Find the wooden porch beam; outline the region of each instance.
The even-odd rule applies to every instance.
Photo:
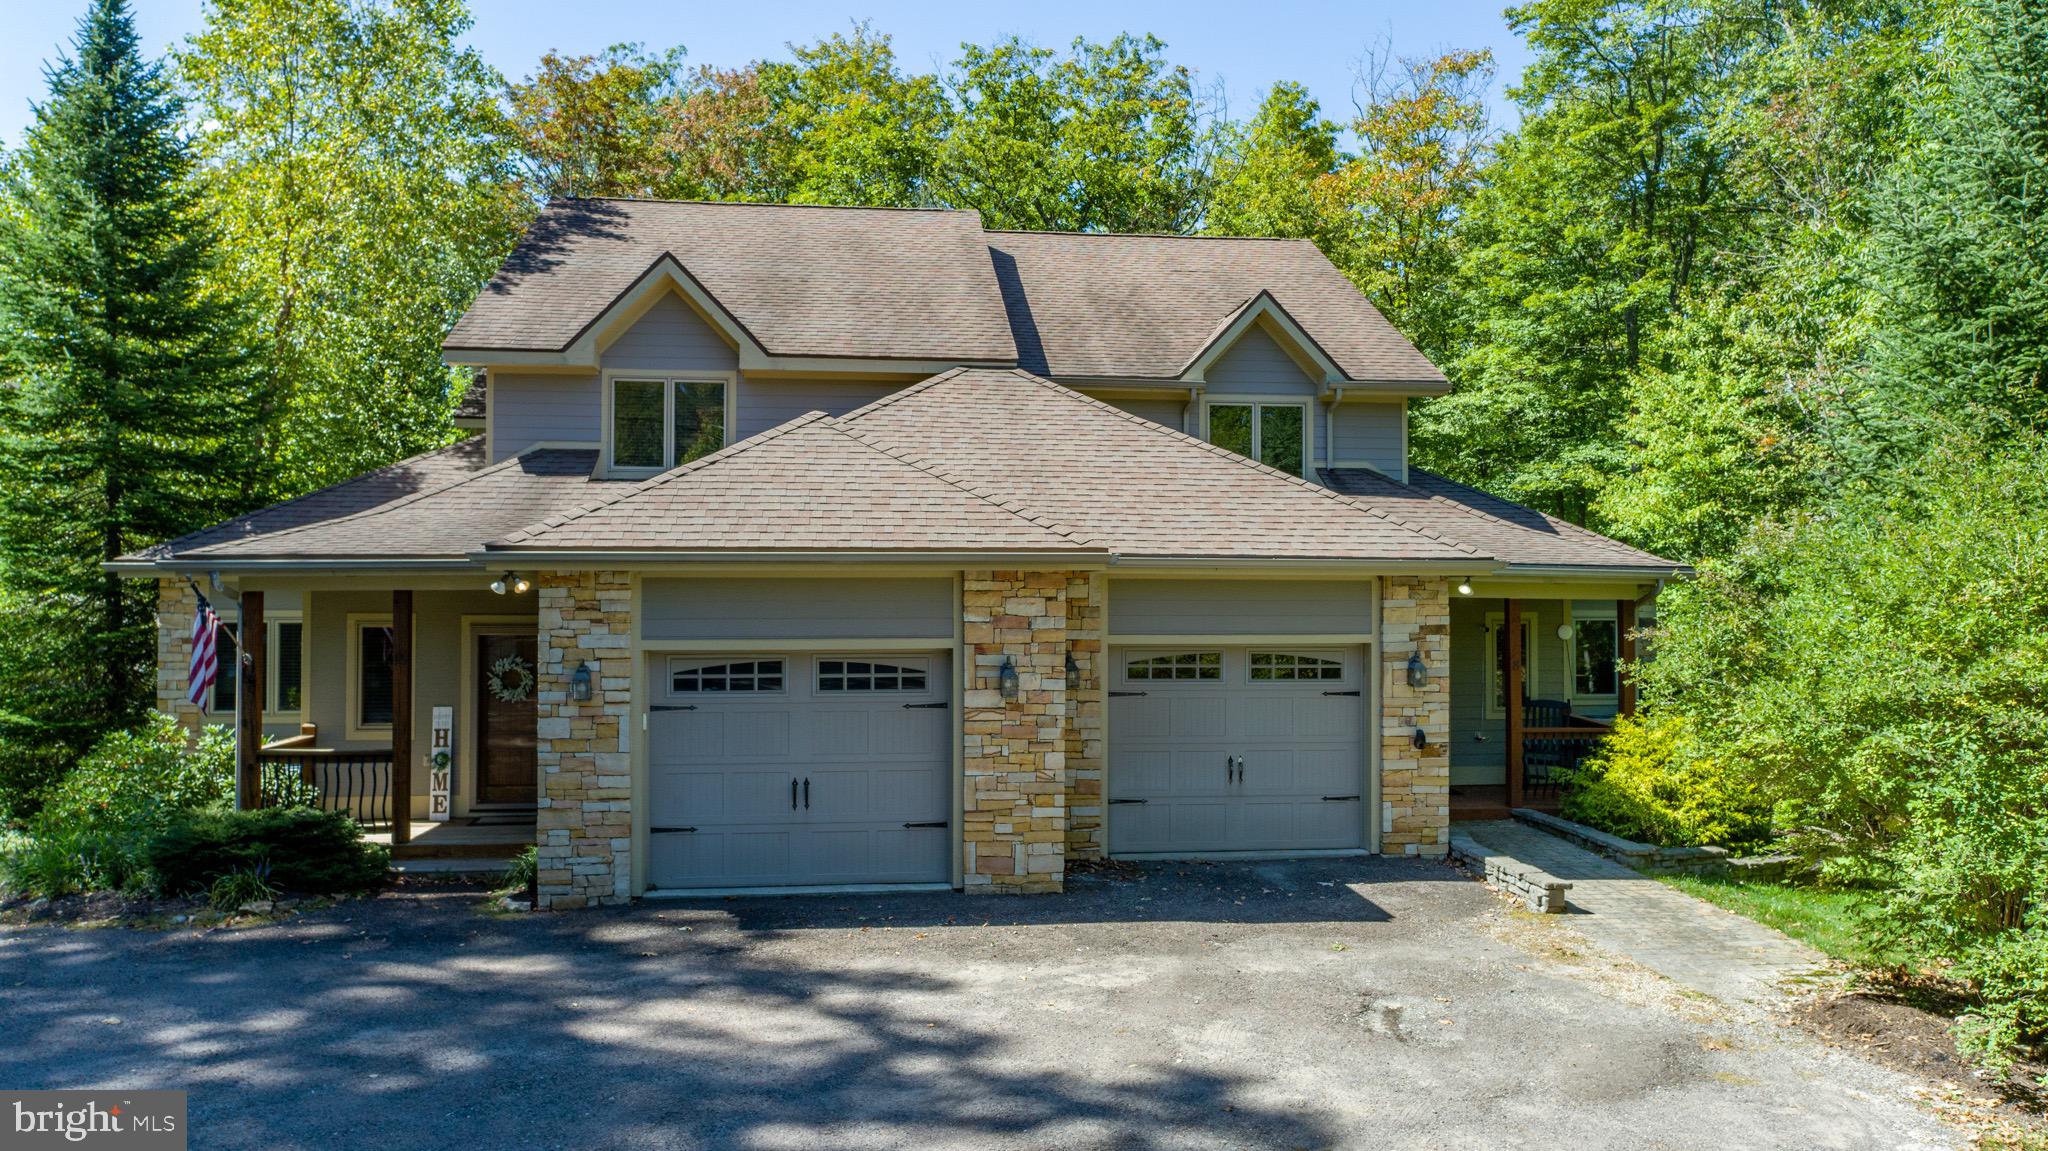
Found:
[[[1509,807],[1521,807],[1524,802],[1524,657],[1520,599],[1509,598],[1504,600],[1504,625],[1506,629],[1507,663],[1507,679],[1504,702],[1507,714],[1507,750]]]
[[[391,817],[393,846],[404,845],[410,841],[410,824],[412,748],[414,728],[413,653],[414,613],[413,592],[407,588],[392,592],[392,718]]]
[[[1635,714],[1637,702],[1635,683],[1626,666],[1637,660],[1635,634],[1638,625],[1636,600],[1625,598],[1617,601],[1617,659],[1623,666],[1617,670],[1617,711],[1620,716],[1631,717]]]
[[[236,687],[238,702],[237,751],[237,799],[244,810],[261,807],[259,753],[262,743],[267,628],[264,613],[264,592],[245,591],[241,594],[236,635]]]

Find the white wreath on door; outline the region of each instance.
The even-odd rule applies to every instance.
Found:
[[[493,664],[486,676],[487,687],[495,699],[502,702],[521,702],[531,697],[535,684],[535,678],[533,666],[515,654],[506,656]]]

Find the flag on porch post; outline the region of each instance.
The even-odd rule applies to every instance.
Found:
[[[217,639],[219,619],[203,595],[198,598],[198,606],[193,627],[191,659],[188,671],[189,687],[188,698],[204,715],[208,711],[218,673]]]

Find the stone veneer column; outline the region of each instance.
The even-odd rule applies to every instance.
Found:
[[[1065,664],[1068,572],[970,571],[964,574],[962,613],[970,679],[963,700],[963,885],[970,892],[1054,892],[1062,890],[1066,847],[1066,735]],[[999,670],[1006,656],[1014,664],[1020,686],[1015,700],[1001,698]]]
[[[158,579],[156,709],[174,717],[181,727],[196,735],[208,719],[188,698],[192,627],[198,604],[198,596],[189,582],[182,578]],[[233,723],[233,715],[224,718],[213,716],[214,722]],[[221,653],[222,658],[235,659],[235,653],[231,650]]]
[[[537,756],[540,779],[537,820],[539,907],[561,909],[627,902],[631,889],[631,767],[623,736],[630,718],[633,669],[631,663],[632,612],[630,575],[622,572],[543,572],[536,573],[538,612]],[[570,697],[570,677],[586,661],[594,677],[592,700],[579,703]]]
[[[1380,607],[1381,717],[1381,849],[1385,854],[1440,855],[1449,851],[1449,580],[1441,577],[1384,577]],[[1408,661],[1419,650],[1429,670],[1428,685],[1419,689],[1409,686]],[[1417,727],[1425,733],[1427,745],[1418,749],[1412,740]]]
[[[1069,692],[1066,715],[1065,759],[1068,777],[1066,855],[1070,859],[1100,860],[1106,851],[1103,830],[1103,793],[1105,697],[1107,666],[1102,632],[1106,578],[1100,573],[1074,573],[1067,581],[1067,647],[1079,669],[1081,690]]]

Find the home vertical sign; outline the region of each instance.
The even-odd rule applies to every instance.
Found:
[[[452,706],[436,706],[431,709],[431,737],[427,763],[430,785],[430,799],[429,820],[444,821],[450,820],[452,804],[453,744],[452,746],[453,710]]]

